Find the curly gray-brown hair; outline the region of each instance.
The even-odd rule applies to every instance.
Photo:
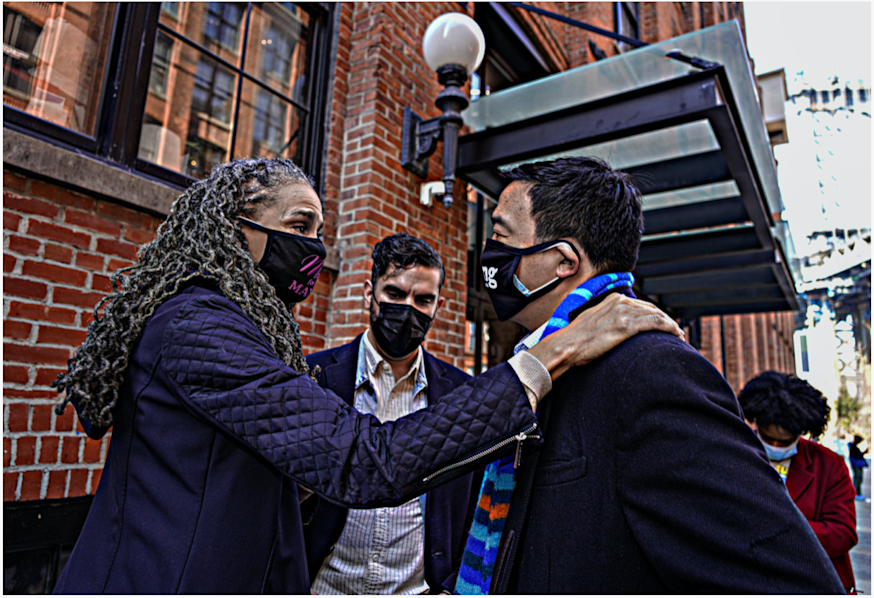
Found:
[[[298,372],[309,373],[302,351],[298,325],[289,309],[277,297],[266,276],[253,259],[237,219],[238,215],[249,215],[275,201],[275,189],[290,184],[314,185],[312,180],[292,161],[280,159],[239,159],[216,167],[206,179],[193,183],[173,204],[167,218],[158,229],[156,238],[140,248],[135,265],[117,271],[111,276],[113,292],[98,303],[84,341],[68,364],[67,372],[59,375],[53,386],[67,395],[55,408],[59,414],[73,400],[80,411],[96,427],[112,426],[113,413],[132,348],[149,319],[163,302],[178,292],[183,283],[198,276],[210,279],[216,283],[225,297],[235,302],[254,322],[271,343],[278,357]],[[104,314],[97,317],[102,306]]]

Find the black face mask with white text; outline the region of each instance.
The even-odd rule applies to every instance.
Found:
[[[404,357],[416,350],[423,341],[429,329],[433,319],[410,305],[380,302],[378,315],[371,309],[370,319],[371,329],[381,350],[390,357],[397,359]]]
[[[319,275],[326,256],[326,251],[321,240],[266,228],[251,220],[239,216],[239,220],[252,229],[266,233],[268,237],[263,256],[259,263],[280,300],[289,305],[303,301],[311,294]]]
[[[560,284],[561,278],[557,277],[536,289],[528,290],[515,275],[522,257],[546,251],[560,244],[564,244],[571,248],[579,258],[579,252],[570,242],[557,240],[522,249],[509,246],[489,238],[482,252],[481,261],[485,285],[497,317],[502,322],[511,318],[529,304],[550,292]]]

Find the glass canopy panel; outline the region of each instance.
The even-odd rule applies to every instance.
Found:
[[[787,263],[788,268],[796,284],[803,280],[801,270],[800,262],[788,222],[780,220],[776,222],[774,227],[771,228],[772,235],[776,238],[782,249]]]
[[[563,157],[576,156],[598,157],[617,169],[627,169],[637,166],[718,150],[719,146],[708,120],[701,120],[686,124],[597,144],[540,157],[535,160],[526,160],[525,162],[552,160]],[[501,171],[523,163],[520,162],[501,166]]]
[[[660,209],[684,205],[693,204],[739,196],[740,191],[734,180],[705,185],[684,189],[646,195],[642,197],[643,211]]]
[[[542,115],[683,76],[700,70],[687,64],[665,57],[668,52],[678,51],[688,56],[719,63],[724,66],[736,101],[743,131],[747,139],[770,213],[781,212],[783,207],[770,145],[763,121],[743,39],[737,21],[733,20],[716,26],[694,32],[518,86],[480,98],[463,113],[465,123],[475,131],[492,128]]]
[[[667,233],[661,233],[642,236],[642,241],[654,241],[666,239],[674,239],[691,238],[715,231],[728,231],[753,230],[755,226],[751,223],[739,223],[715,227],[707,227],[693,230],[675,231]]]

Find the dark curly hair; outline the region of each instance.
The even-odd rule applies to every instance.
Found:
[[[629,272],[634,269],[637,259],[644,225],[641,194],[628,174],[614,169],[602,160],[586,157],[568,157],[554,160],[524,164],[500,173],[504,183],[508,185],[514,181],[530,183],[531,215],[534,219],[536,242],[541,243],[563,238],[574,238],[585,252],[588,259],[598,272]]]
[[[738,400],[748,421],[755,421],[759,427],[775,424],[794,434],[801,435],[809,432],[814,437],[820,436],[827,427],[828,420],[831,409],[821,392],[806,382],[793,375],[767,371],[748,381],[738,396]]]
[[[214,282],[225,297],[235,302],[254,322],[271,343],[278,357],[298,372],[309,373],[302,351],[298,326],[290,310],[277,297],[265,274],[253,259],[237,218],[241,215],[252,217],[276,200],[275,189],[290,184],[314,186],[312,181],[293,161],[280,159],[240,159],[216,167],[206,179],[193,183],[173,204],[168,216],[158,229],[156,238],[139,249],[137,262],[132,266],[118,270],[111,277],[113,292],[98,303],[85,340],[69,362],[67,372],[59,375],[53,386],[67,395],[55,408],[59,415],[70,401],[74,401],[81,414],[95,427],[109,427],[132,348],[148,320],[162,303],[179,291],[182,284],[195,277],[204,277]]]
[[[406,233],[399,233],[386,237],[375,245],[372,254],[373,261],[372,272],[372,282],[375,288],[377,280],[387,274],[391,266],[397,269],[407,269],[416,266],[439,269],[441,274],[438,289],[442,287],[445,277],[445,271],[441,257],[427,242]]]

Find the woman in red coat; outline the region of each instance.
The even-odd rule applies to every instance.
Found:
[[[855,582],[849,551],[858,541],[855,510],[855,490],[843,458],[829,449],[800,437],[808,433],[813,437],[819,437],[827,426],[830,407],[821,392],[795,376],[769,371],[749,381],[738,397],[747,422],[757,434],[772,465],[786,484],[789,493],[798,508],[805,516],[832,562],[848,593],[855,594]]]

